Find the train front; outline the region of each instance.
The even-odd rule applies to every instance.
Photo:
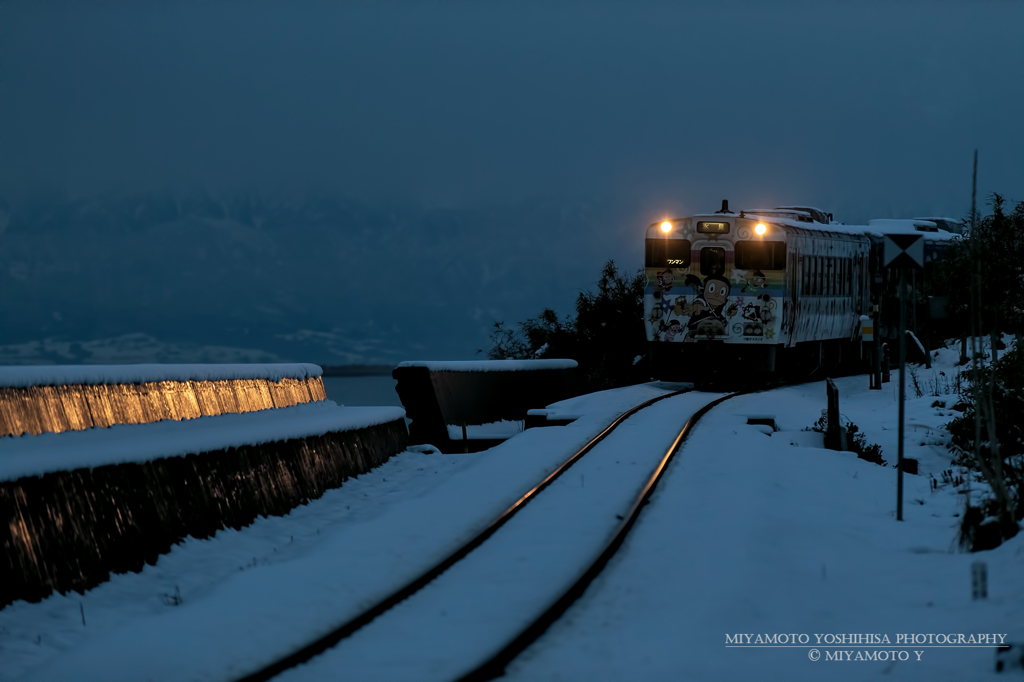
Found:
[[[653,374],[657,379],[698,381],[744,379],[773,372],[776,346],[781,342],[780,328],[786,269],[786,234],[782,228],[765,221],[725,212],[663,221],[651,225],[646,232],[644,318]]]

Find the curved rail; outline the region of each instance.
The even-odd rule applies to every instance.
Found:
[[[478,547],[506,523],[528,503],[599,443],[624,421],[634,414],[662,400],[689,392],[694,389],[684,389],[664,394],[644,402],[626,411],[534,487],[525,493],[478,534],[441,561],[412,581],[368,609],[306,646],[256,671],[238,679],[238,682],[264,682],[289,669],[305,662],[330,648],[368,624],[394,606],[416,593]]]
[[[508,664],[547,630],[583,593],[621,546],[673,457],[698,420],[715,406],[727,400],[753,391],[741,391],[716,399],[703,406],[689,418],[672,444],[657,466],[612,537],[606,544],[596,559],[567,590],[543,613],[532,622],[514,639],[502,649],[470,672],[459,678],[458,682],[480,682],[502,676]]]

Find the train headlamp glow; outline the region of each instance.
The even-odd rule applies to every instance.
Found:
[[[668,221],[664,221],[660,226],[661,231],[665,233],[669,233],[672,229],[672,223]]]
[[[765,234],[767,229],[763,223],[759,223],[755,226],[754,230],[759,236]]]

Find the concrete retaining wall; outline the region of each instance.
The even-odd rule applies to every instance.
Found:
[[[192,455],[58,472],[0,483],[0,586],[0,608],[18,599],[40,601],[52,592],[83,591],[108,579],[112,572],[138,571],[186,537],[206,538],[223,528],[242,528],[261,515],[281,515],[341,484],[349,477],[369,471],[406,447],[407,435],[404,419],[353,430]]]

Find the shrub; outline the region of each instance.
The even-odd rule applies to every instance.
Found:
[[[998,360],[981,370],[981,382],[988,383],[993,377],[993,401],[1001,456],[1011,465],[1017,475],[1015,483],[1020,484],[1019,471],[1012,465],[1024,452],[1024,422],[1021,418],[1024,413],[1024,350],[1014,349],[1004,355]],[[963,408],[963,413],[948,424],[954,446],[963,453],[972,452],[974,447],[975,393],[969,380],[962,385],[960,392],[960,402],[952,409]],[[981,449],[986,452],[989,444],[983,431]]]
[[[857,425],[847,418],[841,417],[846,421],[847,439],[847,447],[849,451],[855,453],[859,458],[885,467],[887,463],[881,454],[882,450],[878,444],[869,443]],[[827,410],[823,410],[821,416],[809,430],[824,433],[828,430],[828,419]]]
[[[886,466],[887,462],[882,456],[882,451],[880,445],[868,442],[865,435],[860,431],[857,425],[850,421],[847,426],[847,444],[851,451],[856,453],[859,458],[882,466]]]
[[[976,539],[986,518],[984,526],[995,522],[1002,540],[1012,537],[1018,532],[1018,521],[1024,517],[1024,510],[1020,504],[1020,493],[1024,479],[1024,396],[1024,350],[1016,348],[979,370],[976,376],[969,378],[960,394],[960,402],[953,408],[963,411],[946,426],[951,434],[950,448],[955,452],[959,465],[981,472],[992,493],[992,498],[984,500],[986,514],[965,516],[963,522],[974,527],[961,529],[961,543],[978,546]],[[982,398],[981,413],[981,439],[975,443],[975,419],[979,409],[978,396]],[[980,542],[982,548],[989,548],[991,541]]]
[[[537,316],[520,323],[517,329],[506,327],[503,322],[496,322],[488,357],[492,359],[518,359],[569,358],[578,361],[581,382],[587,391],[594,391],[637,383],[646,380],[646,363],[639,362],[647,353],[643,322],[643,300],[645,277],[642,269],[631,275],[619,272],[614,262],[610,260],[604,266],[595,293],[585,291],[580,293],[575,304],[575,317],[560,318],[554,310],[546,308]]]

